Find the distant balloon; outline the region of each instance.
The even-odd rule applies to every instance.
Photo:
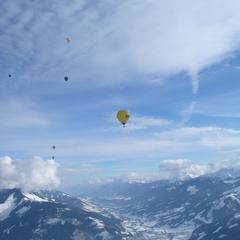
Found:
[[[68,77],[66,75],[64,78],[65,81],[68,81]]]
[[[12,76],[13,75],[9,74],[8,77],[11,78]]]
[[[53,144],[52,149],[55,150],[56,148],[55,144],[54,146]],[[55,158],[55,156],[52,156],[52,160],[56,159]]]
[[[65,38],[66,43],[70,43],[70,38],[68,37]]]
[[[128,121],[130,117],[130,114],[128,110],[120,110],[120,112],[119,110],[117,114],[117,118],[121,123],[121,125],[122,123],[124,127],[125,125]]]

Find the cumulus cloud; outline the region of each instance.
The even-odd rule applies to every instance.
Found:
[[[163,160],[159,166],[161,178],[164,179],[184,179],[187,177],[195,178],[203,175],[217,173],[218,171],[225,170],[229,170],[234,169],[235,171],[239,171],[240,167],[240,159],[239,155],[231,159],[227,159],[216,162],[203,164],[199,163],[195,163],[192,161],[188,159],[183,159]]]
[[[92,184],[106,184],[118,180],[130,182],[134,182],[143,183],[156,181],[161,180],[184,180],[190,178],[194,178],[206,175],[209,176],[214,175],[221,176],[221,172],[222,170],[228,174],[229,172],[233,173],[235,171],[237,176],[239,176],[240,164],[240,157],[238,156],[233,159],[222,160],[215,163],[197,163],[189,159],[174,159],[164,160],[160,163],[159,167],[159,171],[157,172],[132,171],[122,175],[111,178],[103,179],[98,178],[92,179],[87,183]]]
[[[11,188],[15,187],[18,183],[16,177],[17,173],[17,169],[13,161],[10,157],[2,157],[4,158],[0,158],[0,187],[3,188]]]
[[[100,185],[110,183],[117,180],[125,181],[130,182],[134,182],[143,183],[156,181],[161,180],[184,180],[190,178],[194,178],[206,175],[207,176],[227,176],[228,173],[234,174],[235,172],[235,176],[239,176],[240,168],[240,155],[238,154],[235,158],[223,160],[213,163],[198,163],[193,161],[189,159],[170,159],[161,161],[158,172],[154,172],[134,171],[129,172],[120,176],[116,176],[111,178],[103,178],[105,179],[98,178],[94,178],[88,181],[88,183],[93,185],[100,184]]]
[[[49,189],[53,189],[60,185],[60,180],[58,176],[58,165],[55,161],[51,160],[44,160],[38,157],[34,157],[31,161],[18,161],[14,160],[9,157],[2,157],[0,160],[0,188],[21,188],[28,191],[30,190]]]
[[[193,163],[191,160],[185,159],[176,159],[172,160],[164,160],[160,165],[160,173],[162,176],[162,178],[178,178],[182,179],[186,177],[196,177],[209,173],[215,170],[210,167],[210,165],[200,164]]]

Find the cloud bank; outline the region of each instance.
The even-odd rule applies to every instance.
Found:
[[[194,163],[190,160],[186,159],[175,159],[173,160],[164,160],[160,165],[160,173],[162,176],[162,178],[172,179],[173,178],[182,179],[186,177],[192,177],[192,178],[200,176],[209,173],[217,170],[213,168],[206,164],[198,164]]]
[[[0,188],[20,188],[29,191],[33,190],[46,189],[50,190],[55,188],[60,185],[60,180],[58,176],[58,165],[55,161],[51,160],[44,160],[38,157],[34,157],[31,161],[16,161],[7,156],[0,158]]]
[[[184,179],[188,177],[194,178],[197,177],[209,174],[211,175],[223,170],[230,170],[238,172],[238,176],[240,172],[240,158],[239,153],[237,156],[231,159],[229,159],[218,161],[214,163],[207,163],[203,164],[199,163],[195,163],[192,161],[188,159],[183,159],[163,160],[161,163],[159,167],[161,179]]]

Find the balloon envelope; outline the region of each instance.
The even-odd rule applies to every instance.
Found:
[[[130,112],[127,110],[121,110],[119,111],[118,111],[117,115],[117,119],[124,125],[127,123],[130,117]]]

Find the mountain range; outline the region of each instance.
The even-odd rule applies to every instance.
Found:
[[[220,239],[231,240],[239,240],[240,232],[240,176],[222,170],[220,173],[182,180],[172,181],[132,182],[116,180],[110,183],[81,189],[78,197],[58,191],[45,191],[27,192],[20,189],[5,189],[0,191],[0,240],[7,240],[122,240],[216,240]]]
[[[124,235],[123,228],[120,220],[103,210],[99,210],[94,206],[80,199],[61,192],[56,191],[24,192],[19,189],[7,189],[0,191],[0,239],[3,240],[68,240],[89,240],[122,239]]]
[[[133,183],[117,181],[103,186],[94,187],[94,190],[85,191],[85,194],[93,200],[97,204],[104,207],[118,215],[122,219],[124,227],[134,236],[133,239],[189,240],[215,240],[219,239],[240,240],[240,178],[229,174],[223,174],[222,170],[220,175],[217,174],[190,179],[171,182],[165,181],[157,181],[149,183]]]

